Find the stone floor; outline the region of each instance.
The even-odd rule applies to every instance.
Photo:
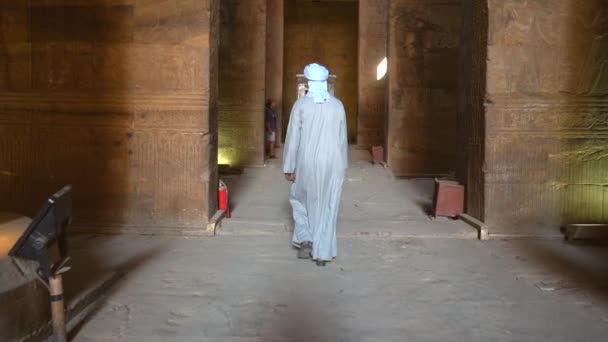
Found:
[[[415,179],[409,180],[395,179],[389,170],[379,165],[374,165],[369,162],[369,153],[364,150],[350,149],[350,167],[347,171],[338,221],[338,235],[343,236],[371,235],[376,236],[413,237],[474,238],[478,232],[462,222],[445,219],[432,220],[429,216],[434,183],[433,179]],[[230,189],[233,217],[229,220],[224,221],[221,234],[256,235],[293,231],[290,205],[288,201],[290,183],[284,180],[280,160],[268,161],[264,168],[247,168],[239,176],[221,176]]]
[[[287,185],[276,162],[264,168],[247,169],[242,176],[228,179],[234,201],[234,217],[226,221],[217,237],[119,236],[76,236],[72,242],[75,274],[98,274],[118,269],[126,274],[98,304],[85,321],[75,331],[75,341],[211,341],[215,342],[292,341],[605,341],[608,335],[608,250],[605,246],[574,245],[555,239],[524,239],[477,241],[472,229],[458,221],[429,219],[425,210],[429,207],[432,182],[394,179],[386,169],[365,163],[363,159],[355,156],[345,187],[339,230],[339,258],[322,269],[309,261],[297,259],[289,244],[290,233],[289,208],[286,202]]]

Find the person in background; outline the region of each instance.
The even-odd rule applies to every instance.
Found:
[[[310,64],[304,69],[304,74],[308,81],[308,93],[296,101],[291,112],[285,145],[283,170],[287,180],[292,182],[290,200],[292,206],[295,226],[292,242],[299,249],[298,258],[312,258],[318,266],[325,266],[327,262],[333,260],[337,255],[336,227],[343,182],[348,164],[348,146],[345,109],[342,102],[328,92],[327,81],[330,72],[324,67],[317,64]]]
[[[277,123],[276,110],[277,105],[276,101],[267,98],[265,106],[265,122],[266,132],[267,152],[271,160],[276,158],[275,152],[276,134]]]

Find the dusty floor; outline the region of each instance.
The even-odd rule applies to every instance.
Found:
[[[433,180],[426,179],[400,180],[393,177],[388,169],[369,163],[369,153],[364,150],[350,149],[350,167],[347,171],[338,221],[338,234],[342,236],[384,236],[415,237],[472,238],[476,236],[476,231],[462,222],[445,219],[431,220],[428,214],[432,204]],[[246,235],[273,234],[292,231],[291,207],[288,201],[290,183],[284,181],[280,160],[269,161],[265,168],[247,168],[240,176],[221,176],[230,188],[232,206],[234,210],[233,217],[223,223],[222,235],[233,234]]]
[[[77,332],[75,341],[333,341],[605,341],[608,334],[608,251],[605,247],[572,245],[559,240],[534,240],[530,239],[477,241],[473,230],[457,221],[428,219],[425,210],[430,200],[430,182],[394,180],[387,171],[360,161],[353,164],[346,184],[340,223],[339,258],[325,268],[318,268],[311,261],[297,260],[289,244],[289,208],[285,202],[287,186],[282,180],[278,163],[270,164],[267,168],[249,169],[238,179],[229,180],[235,202],[234,218],[224,224],[219,236],[214,238],[133,236],[76,236],[72,244],[76,272],[101,273],[116,269],[127,271],[127,275],[117,283]]]

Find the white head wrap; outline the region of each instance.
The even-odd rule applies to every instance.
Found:
[[[313,99],[315,103],[323,103],[328,101],[330,97],[328,90],[327,84],[327,80],[329,75],[329,71],[324,67],[318,64],[314,63],[313,64],[307,65],[304,70],[304,74],[308,81],[308,91],[306,96]]]

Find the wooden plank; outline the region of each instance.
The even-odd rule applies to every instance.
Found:
[[[467,214],[460,214],[459,217],[462,221],[477,229],[478,233],[478,239],[483,241],[484,240],[489,240],[489,233],[488,228],[484,223],[477,219]]]
[[[221,220],[225,217],[226,213],[224,210],[218,210],[215,214],[211,219],[207,225],[207,232],[209,236],[215,236],[217,231],[221,225]]]
[[[604,241],[608,240],[608,224],[569,224],[562,228],[562,232],[566,240],[570,241],[579,240],[600,240]]]

